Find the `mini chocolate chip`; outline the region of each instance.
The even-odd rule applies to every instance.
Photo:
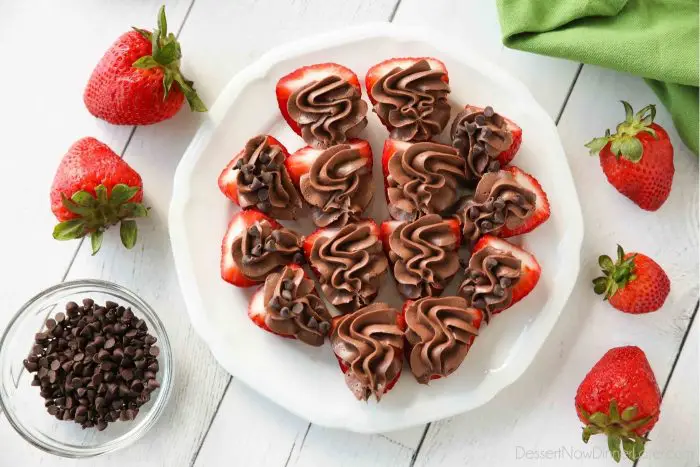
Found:
[[[160,387],[160,383],[157,380],[153,379],[149,379],[147,382],[147,389],[150,393],[151,392]]]
[[[499,198],[493,201],[493,207],[500,210],[505,208],[505,201],[502,199]]]
[[[261,234],[261,230],[260,226],[256,223],[255,223],[248,228],[247,233],[252,237],[259,237]]]
[[[480,213],[479,209],[475,206],[472,206],[468,208],[467,213],[468,217],[473,221],[477,219],[479,217]]]
[[[265,245],[264,247],[265,251],[272,252],[276,251],[276,243],[274,239],[270,237],[265,241]]]
[[[494,111],[492,107],[490,106],[486,106],[483,112],[483,113],[487,118],[493,117],[494,113]]]
[[[239,170],[241,169],[244,163],[242,158],[239,158],[236,162],[233,167],[234,169]]]
[[[473,147],[473,153],[476,155],[481,154],[483,151],[484,153],[484,146],[483,146],[480,144],[475,144]]]
[[[492,258],[487,258],[484,262],[484,266],[489,269],[490,269],[497,265],[498,261],[496,259]]]
[[[285,279],[282,283],[282,287],[284,290],[288,290],[290,291],[294,289],[294,282],[291,280]]]
[[[261,211],[266,212],[270,210],[271,209],[271,205],[269,202],[265,201],[260,201],[262,202],[257,203],[256,207]]]
[[[82,302],[84,307],[89,308],[93,306],[95,301],[89,298],[86,298],[82,300]]]
[[[56,320],[52,319],[48,319],[45,324],[46,324],[47,329],[51,330],[56,327],[57,323]]]
[[[157,338],[153,337],[155,336],[147,335],[144,339],[144,343],[147,345],[151,345],[157,342]]]
[[[259,200],[263,201],[267,201],[269,197],[269,191],[267,188],[263,188],[257,191],[257,196]]]
[[[285,306],[286,307],[282,307],[279,312],[281,317],[284,318],[288,318],[290,315],[290,310],[289,308]]]
[[[254,191],[258,190],[258,198],[262,200],[259,195],[259,191],[263,191],[261,190],[265,185],[259,178],[255,177],[253,177],[251,182],[249,184],[249,188]]]
[[[152,346],[149,351],[150,355],[156,357],[159,355],[160,351],[158,347],[156,346]]]
[[[483,114],[480,114],[475,117],[475,122],[479,125],[484,125],[486,122],[486,120]]]
[[[504,296],[505,292],[503,288],[500,285],[496,285],[493,289],[493,294],[498,297],[500,297]]]
[[[319,325],[319,331],[324,334],[325,334],[329,331],[330,327],[330,324],[326,321],[322,321]]]
[[[106,349],[110,349],[114,347],[116,343],[115,339],[111,337],[107,339],[104,345],[105,350]]]
[[[55,371],[59,369],[61,365],[61,363],[58,359],[54,359],[56,360],[51,361],[50,365],[50,369]]]
[[[304,255],[300,252],[298,252],[294,254],[293,259],[293,263],[299,264],[303,264],[305,260],[305,259]]]
[[[55,415],[57,414],[59,410],[58,407],[54,406],[49,406],[47,410],[50,415]]]
[[[112,301],[106,301],[105,303],[105,307],[108,309],[114,309],[118,308],[118,304]]]
[[[307,325],[307,327],[311,328],[309,329],[314,329],[318,328],[319,323],[318,322],[314,317],[312,317],[308,320]]]
[[[500,170],[500,163],[496,160],[494,160],[490,162],[487,169],[490,172],[496,172]]]
[[[262,252],[262,245],[258,243],[252,248],[251,253],[254,257],[258,257],[261,256]]]
[[[294,315],[299,315],[302,313],[304,309],[304,305],[300,302],[296,302],[292,307],[291,310]]]
[[[488,138],[491,137],[493,133],[491,129],[492,128],[486,127],[482,129],[482,135],[480,135],[484,138]]]
[[[282,290],[280,294],[282,298],[283,298],[289,301],[290,300],[292,299],[292,294],[290,290],[285,290],[287,289],[283,290]]]
[[[500,286],[505,289],[511,286],[512,282],[510,278],[505,277],[501,277],[503,278],[500,278],[499,283]]]
[[[62,312],[58,312],[60,313],[57,313],[54,319],[56,323],[60,323],[65,320],[65,314]]]
[[[505,218],[504,214],[500,211],[496,211],[493,216],[493,220],[498,224],[500,224],[504,223],[505,219]]]
[[[480,227],[483,230],[489,230],[493,228],[493,224],[489,221],[487,220],[483,220],[485,221],[481,222]]]

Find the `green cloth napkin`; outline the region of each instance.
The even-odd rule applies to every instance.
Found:
[[[698,154],[698,137],[699,33],[698,22],[699,0],[497,0],[504,45],[512,48],[602,66],[642,76],[671,114],[680,136],[689,148]]]

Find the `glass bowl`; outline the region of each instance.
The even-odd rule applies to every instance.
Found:
[[[7,326],[0,342],[0,407],[13,427],[22,437],[35,446],[47,452],[64,457],[78,458],[95,456],[123,448],[143,436],[156,422],[163,411],[171,392],[173,372],[171,347],[162,322],[147,303],[130,291],[116,284],[98,280],[76,280],[62,283],[45,290],[28,301],[15,315]],[[82,429],[78,423],[59,420],[47,413],[39,387],[31,386],[32,376],[24,367],[23,361],[29,353],[36,333],[43,329],[46,319],[65,309],[65,304],[70,301],[80,304],[84,298],[91,298],[99,305],[109,300],[132,309],[135,314],[146,322],[150,334],[157,338],[159,370],[156,377],[161,386],[151,394],[151,400],[141,407],[135,419],[131,421],[116,421],[111,423],[101,432],[94,428]]]

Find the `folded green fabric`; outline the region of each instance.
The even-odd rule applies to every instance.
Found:
[[[698,0],[497,0],[504,45],[511,48],[598,65],[642,76],[671,114],[679,134],[689,148],[698,154],[698,115],[699,55]]]

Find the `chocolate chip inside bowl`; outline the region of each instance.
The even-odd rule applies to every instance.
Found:
[[[146,322],[135,315],[133,311],[108,300],[103,306],[95,303],[92,299],[85,298],[80,306],[74,302],[67,302],[65,309],[46,321],[44,330],[36,334],[29,356],[24,361],[24,366],[33,375],[32,386],[38,386],[48,413],[60,420],[73,421],[85,428],[96,428],[101,431],[111,422],[133,420],[139,414],[139,408],[150,400],[151,395],[160,385],[156,378],[159,368],[158,357],[160,350],[156,345],[157,338],[148,333]]]

